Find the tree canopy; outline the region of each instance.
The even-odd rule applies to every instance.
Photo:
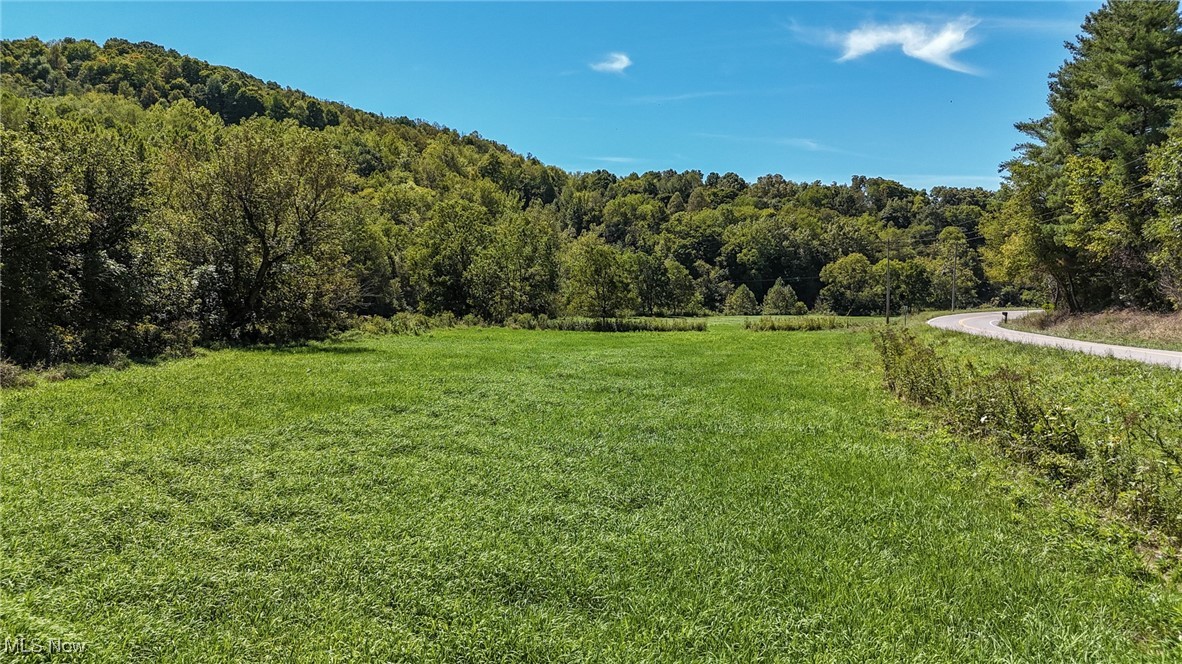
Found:
[[[1179,104],[1182,57],[1177,3],[1109,2],[1088,17],[1064,67],[1052,77],[1049,116],[1019,125],[1032,139],[1010,163],[1001,192],[955,186],[918,190],[889,179],[856,175],[848,183],[794,182],[774,173],[749,182],[734,173],[663,170],[620,176],[607,171],[567,172],[472,133],[467,135],[425,121],[375,115],[142,42],[25,39],[0,42],[0,130],[5,145],[0,186],[4,248],[0,352],[25,364],[160,353],[189,343],[279,341],[321,336],[349,324],[351,317],[412,311],[504,321],[517,314],[654,315],[729,311],[783,313],[821,307],[840,313],[880,313],[889,279],[891,300],[915,308],[1052,301],[1076,309],[1122,304],[1161,308],[1182,306]]]
[[[1155,222],[1162,195],[1148,181],[1152,152],[1167,139],[1182,97],[1182,25],[1177,2],[1139,2],[1132,0],[1112,0],[1088,15],[1075,42],[1067,45],[1070,57],[1051,77],[1048,116],[1015,125],[1032,140],[1018,146],[1019,156],[1005,165],[1009,179],[1002,191],[1000,212],[986,227],[990,275],[1025,286],[1045,287],[1054,302],[1074,311],[1115,306],[1164,308],[1170,300],[1169,259],[1161,260],[1172,251]]]

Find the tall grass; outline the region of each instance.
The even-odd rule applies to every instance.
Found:
[[[1022,368],[1004,365],[985,372],[972,363],[949,360],[909,331],[886,328],[875,333],[874,340],[882,362],[887,388],[904,400],[937,409],[960,432],[993,442],[1008,456],[1026,464],[1073,495],[1091,500],[1171,539],[1175,546],[1182,537],[1182,413],[1147,409],[1128,402],[1113,404],[1107,413],[1089,418],[1089,426],[1081,427],[1072,404],[1063,402],[1050,387],[1041,385],[1034,374]]]
[[[1170,314],[1128,310],[1115,310],[1089,314],[1071,314],[1066,312],[1036,313],[1013,320],[1007,326],[1013,328],[1055,336],[1122,345],[1182,351],[1182,311]]]
[[[579,318],[555,318],[546,320],[539,320],[535,325],[534,329],[573,331],[618,332],[664,332],[691,331],[706,332],[708,323],[703,319],[620,318],[614,319]]]
[[[818,331],[862,327],[862,324],[834,316],[809,316],[790,318],[779,318],[764,316],[757,319],[750,319],[744,322],[744,328],[753,331]]]
[[[514,314],[504,321],[503,326],[514,329],[605,332],[641,332],[707,331],[706,319],[652,318],[612,318],[606,319],[575,317],[552,318],[546,315]],[[401,312],[389,318],[374,316],[357,318],[352,327],[357,333],[374,335],[391,334],[404,334],[417,335],[433,329],[441,329],[453,327],[484,327],[493,325],[472,316],[458,318],[449,313],[429,317],[421,314]],[[351,340],[355,335],[346,334],[342,339]]]

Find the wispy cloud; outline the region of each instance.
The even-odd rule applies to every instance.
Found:
[[[976,40],[969,32],[980,22],[975,18],[964,17],[939,25],[916,23],[877,24],[865,25],[849,32],[835,36],[844,51],[838,61],[849,61],[889,47],[899,46],[904,54],[928,63],[957,72],[973,74],[978,73],[975,69],[954,59],[955,54],[975,44]]]
[[[672,103],[691,100],[715,97],[733,96],[740,93],[735,92],[721,91],[704,91],[702,92],[692,92],[679,94],[661,95],[649,95],[629,98],[623,103],[639,105],[651,105],[667,103]]]
[[[810,138],[792,137],[771,137],[745,136],[729,134],[709,133],[694,133],[695,137],[731,141],[778,145],[811,152],[825,152],[858,156],[862,155],[824,144]]]
[[[611,52],[604,59],[590,64],[591,69],[598,72],[609,73],[622,73],[634,63],[625,52]]]
[[[602,157],[588,157],[589,160],[601,162],[623,164],[629,164],[641,162],[643,160],[631,157],[615,156],[606,156]]]

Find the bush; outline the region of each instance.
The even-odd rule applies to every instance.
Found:
[[[144,359],[162,356],[174,358],[191,356],[200,332],[197,324],[192,321],[179,321],[167,326],[159,326],[145,321],[132,325],[128,333],[127,354],[132,357]]]
[[[540,314],[536,316],[529,313],[512,314],[505,320],[505,326],[514,329],[547,329],[550,319],[546,314]]]
[[[100,369],[97,365],[81,363],[65,363],[55,366],[42,372],[42,377],[46,380],[52,382],[84,378],[91,376]]]
[[[33,385],[36,382],[30,374],[19,366],[4,359],[0,359],[0,388],[8,389],[11,388],[21,388]]]
[[[874,343],[883,363],[885,379],[888,389],[905,400],[924,405],[935,405],[947,401],[952,393],[953,377],[947,364],[932,348],[921,342],[909,331],[887,327],[874,335]]]

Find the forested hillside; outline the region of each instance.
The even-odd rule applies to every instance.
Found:
[[[1021,126],[1036,138],[1008,167],[1010,180],[999,192],[947,186],[918,191],[891,180],[855,175],[848,184],[792,182],[773,174],[748,182],[734,174],[662,171],[619,177],[609,172],[569,173],[474,134],[465,135],[424,121],[377,116],[146,43],[14,40],[2,44],[2,79],[3,355],[23,364],[105,359],[113,353],[148,356],[198,343],[281,341],[325,335],[359,315],[391,315],[401,311],[472,316],[495,323],[519,314],[615,316],[629,314],[798,313],[811,308],[856,315],[882,312],[889,282],[892,307],[930,308],[1025,301],[1078,308],[1182,306],[1179,85],[1182,73],[1177,4],[1117,2],[1090,16],[1072,58],[1052,80],[1051,117]]]
[[[3,43],[4,191],[4,353],[24,363],[98,358],[114,350],[146,355],[192,341],[273,341],[323,335],[352,314],[390,314],[403,310],[471,315],[495,322],[517,313],[614,315],[626,312],[688,314],[727,310],[754,314],[765,299],[767,312],[790,313],[821,305],[841,313],[871,313],[883,308],[886,258],[890,253],[895,306],[947,306],[955,261],[961,304],[999,296],[981,277],[978,225],[993,201],[990,191],[939,187],[925,193],[879,178],[855,177],[850,184],[794,183],[772,174],[750,184],[733,173],[652,172],[620,178],[606,171],[568,173],[474,135],[464,136],[426,122],[383,118],[335,104],[144,43],[27,40]]]

